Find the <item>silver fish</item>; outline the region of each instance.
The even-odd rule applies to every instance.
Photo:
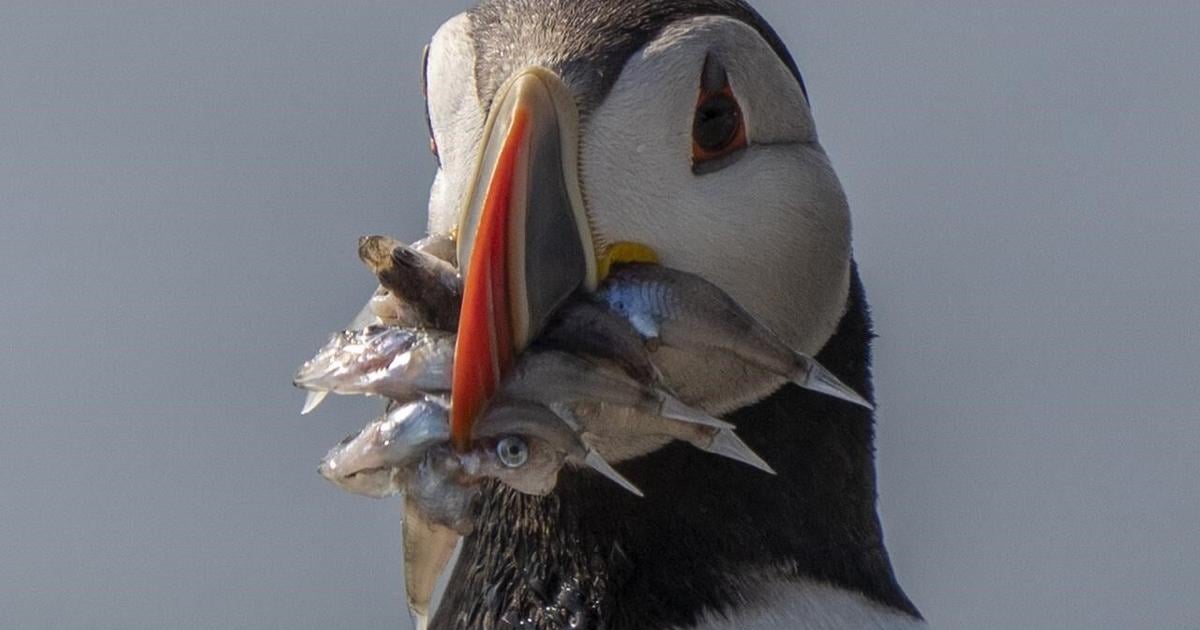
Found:
[[[347,330],[358,330],[371,325],[377,325],[381,322],[374,312],[372,306],[373,296],[372,300],[362,307],[358,313],[347,326]],[[306,399],[301,411],[301,415],[308,415],[317,409],[329,395],[330,391],[318,391],[310,390],[306,396]]]
[[[647,414],[684,422],[722,428],[733,428],[731,424],[715,418],[703,411],[689,406],[662,389],[648,383],[639,383],[625,373],[597,362],[564,352],[547,350],[527,353],[519,359],[513,373],[503,387],[504,394],[515,399],[529,400],[548,405],[561,402],[593,401],[633,408]]]
[[[702,410],[687,405],[654,383],[639,383],[625,372],[606,362],[593,361],[564,352],[544,350],[523,354],[501,392],[510,399],[536,402],[549,408],[609,462],[624,461],[656,450],[673,439],[685,441],[700,449],[748,464],[772,474],[774,470],[733,432],[734,425],[711,416]]]
[[[406,592],[409,609],[419,629],[427,624],[433,593],[438,579],[446,567],[461,536],[472,529],[472,506],[478,493],[478,485],[461,475],[461,465],[449,446],[448,409],[444,400],[428,397],[420,400],[394,406],[389,412],[337,446],[326,457],[320,467],[321,474],[347,491],[377,498],[405,493],[405,507],[403,528]]]
[[[701,450],[752,466],[770,474],[776,474],[773,468],[748,445],[738,437],[731,425],[721,426],[674,420],[633,408],[603,403],[584,401],[568,404],[553,404],[548,406],[570,426],[577,428],[583,440],[609,462],[620,462],[654,451],[673,440],[683,441]]]
[[[399,299],[381,285],[373,293],[371,297],[345,329],[350,330],[359,330],[371,325],[388,324],[394,326],[413,328],[427,328],[433,326],[413,306]],[[433,234],[413,243],[412,249],[437,257],[451,265],[455,265],[456,249],[454,238],[443,234]],[[310,391],[307,395],[301,414],[306,415],[311,413],[322,404],[330,392],[326,391]]]
[[[662,375],[654,365],[645,340],[628,320],[615,314],[604,304],[589,300],[576,300],[566,304],[553,315],[547,327],[535,341],[536,346],[553,348],[579,355],[587,355],[613,361],[638,382],[661,384]]]
[[[324,457],[317,471],[326,479],[343,490],[352,494],[380,499],[396,495],[404,491],[405,471],[394,468],[357,469],[347,473],[342,469],[344,465],[340,451],[359,437],[361,433],[348,436]]]
[[[534,495],[546,495],[556,486],[558,473],[565,464],[591,468],[639,497],[644,495],[636,486],[617,472],[601,455],[583,441],[577,432],[547,406],[527,401],[503,399],[494,402],[475,426],[476,447],[460,456],[464,471],[475,477],[492,477],[521,492]]]
[[[447,442],[449,438],[448,415],[448,402],[429,395],[406,403],[393,405],[384,415],[369,424],[357,434],[348,437],[332,449],[321,462],[319,472],[329,481],[352,493],[379,498],[393,495],[403,491],[412,472],[424,462],[430,449]]]
[[[344,331],[333,335],[327,344],[310,360],[303,365],[295,376],[294,385],[308,390],[349,395],[376,395],[398,400],[409,398],[421,392],[444,392],[450,389],[455,341],[453,334],[436,331],[406,329],[389,326],[376,325],[360,330]]]
[[[698,276],[658,265],[630,264],[616,267],[593,297],[627,320],[650,345],[651,355],[669,385],[676,386],[685,400],[704,399],[702,406],[711,411],[724,412],[755,401],[770,393],[785,381],[868,408],[873,408],[869,402],[811,357],[793,350],[718,287]],[[746,377],[746,367],[762,371],[764,378]],[[730,383],[741,385],[747,392],[731,391]]]

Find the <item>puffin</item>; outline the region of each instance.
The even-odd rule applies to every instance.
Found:
[[[873,399],[870,372],[872,324],[852,253],[847,197],[817,136],[805,83],[787,48],[765,20],[742,0],[486,0],[440,26],[425,50],[422,74],[430,141],[437,165],[428,206],[428,231],[453,236],[464,285],[452,389],[451,442],[469,444],[473,422],[519,356],[571,295],[596,289],[615,264],[652,261],[698,275],[721,287],[796,350],[812,355],[853,389]],[[465,538],[429,628],[761,629],[924,628],[926,623],[894,577],[878,515],[873,446],[873,411],[752,373],[696,360],[686,372],[687,390],[711,394],[743,440],[774,468],[773,475],[669,441],[632,445],[614,466],[644,492],[639,498],[589,470],[563,469],[553,493],[530,497],[499,484],[486,484],[476,507],[476,526]]]

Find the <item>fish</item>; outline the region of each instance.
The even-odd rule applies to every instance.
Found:
[[[311,411],[327,393],[377,395],[390,400],[386,412],[330,450],[319,465],[320,475],[348,492],[378,498],[404,494],[403,536],[407,603],[418,628],[426,628],[436,582],[447,567],[460,540],[474,529],[475,506],[486,480],[493,479],[521,493],[540,496],[553,492],[563,467],[591,469],[640,498],[643,491],[611,465],[675,440],[773,473],[772,468],[735,434],[735,427],[679,391],[681,360],[704,365],[715,353],[728,365],[746,365],[853,402],[867,403],[811,358],[793,351],[719,289],[697,277],[652,266],[622,266],[592,295],[581,294],[561,308],[517,364],[476,424],[468,449],[456,450],[449,439],[449,392],[462,287],[455,263],[453,241],[440,236],[409,247],[385,236],[360,239],[359,254],[381,283],[351,326],[335,335],[297,373],[293,383],[312,392],[305,411]]]
[[[348,435],[323,458],[318,468],[319,474],[327,480],[345,491],[356,495],[379,499],[395,496],[403,491],[403,471],[395,468],[351,468],[342,452],[363,433],[362,432]]]
[[[371,296],[351,322],[346,326],[344,330],[359,330],[371,325],[387,324],[395,326],[414,328],[432,328],[432,324],[419,309],[410,304],[399,299],[386,288],[379,286],[373,292]],[[455,264],[457,254],[454,239],[446,234],[432,234],[412,244],[412,249],[437,257],[451,265]],[[301,411],[301,415],[308,415],[317,409],[325,400],[331,391],[309,391]]]
[[[554,489],[558,472],[566,462],[593,467],[640,495],[639,490],[609,467],[605,461],[582,441],[577,432],[546,406],[528,401],[504,400],[488,407],[469,450],[459,454],[449,445],[449,408],[445,398],[429,396],[397,405],[359,431],[343,440],[326,455],[318,468],[321,475],[347,492],[381,499],[404,492],[415,508],[420,510],[426,520],[464,533],[472,527],[467,516],[476,485],[485,478],[494,478],[525,494],[545,495]]]
[[[373,310],[372,302],[368,301],[360,310],[347,326],[346,330],[357,330],[367,326],[382,323]],[[301,415],[308,415],[317,409],[325,400],[331,392],[327,390],[309,390],[304,404],[301,411]],[[333,338],[327,343],[333,343]]]
[[[773,476],[777,472],[737,435],[732,425],[722,426],[679,421],[648,413],[639,409],[591,401],[549,405],[551,409],[570,426],[576,427],[584,441],[609,462],[620,462],[649,453],[674,440],[685,442],[700,450],[751,466]]]
[[[550,409],[560,424],[577,434],[597,436],[605,460],[623,460],[652,451],[672,439],[679,439],[770,472],[774,471],[733,434],[733,425],[688,405],[652,385],[639,383],[616,367],[559,351],[544,350],[524,354],[500,392],[509,399]],[[351,492],[377,497],[397,494],[403,483],[387,471],[413,468],[425,450],[440,446],[448,431],[445,425],[446,402],[441,398],[418,393],[414,386],[415,378],[402,377],[389,367],[401,362],[391,358],[364,360],[361,356],[383,354],[369,351],[373,344],[358,342],[359,333],[346,335],[352,342],[335,344],[338,354],[351,354],[350,361],[320,360],[307,386],[329,386],[340,393],[361,392],[370,384],[372,392],[393,396],[400,391],[418,398],[408,403],[395,403],[390,411],[338,445],[326,458],[321,470],[326,477]],[[555,476],[545,472],[538,475],[496,475],[522,492],[539,495],[552,489]],[[438,337],[439,371],[448,375],[454,346],[451,334]],[[569,454],[573,449],[561,448],[549,451],[534,450],[535,464],[557,469],[564,463],[563,457],[550,457],[551,453]],[[574,444],[560,431],[540,435],[535,432],[519,439],[542,437],[542,443],[551,443],[547,435],[558,437],[557,445]],[[425,332],[401,331],[385,327],[371,327],[366,332],[379,328],[385,342],[391,335],[426,336]],[[505,420],[489,420],[497,414],[489,409],[480,423],[492,429]],[[423,367],[405,367],[428,377],[428,360]],[[395,343],[402,355],[415,352],[403,343]],[[446,379],[430,378],[444,391]],[[528,484],[524,479],[537,479],[550,486]],[[455,476],[443,470],[434,480]],[[450,457],[445,454],[429,461],[445,462]],[[535,423],[517,427],[527,429],[540,425]],[[332,362],[338,369],[322,369]],[[395,383],[385,390],[379,383]],[[364,372],[352,369],[366,364]],[[489,476],[478,471],[467,474]],[[491,468],[500,474],[507,469]]]
[[[422,392],[431,393],[446,392],[450,390],[456,336],[451,333],[432,330],[409,329],[383,325],[372,325],[360,330],[351,330],[335,333],[316,355],[299,369],[293,380],[295,386],[312,391],[351,395],[374,395],[403,401]]]
[[[699,448],[755,467],[774,475],[774,470],[734,433],[734,426],[680,400],[653,381],[639,382],[611,362],[594,360],[561,351],[541,350],[526,353],[518,360],[513,373],[502,387],[501,394],[511,399],[539,403],[554,412],[561,420],[578,433],[607,461],[624,461],[653,451],[674,439],[685,441]]]
[[[641,490],[618,472],[598,453],[584,442],[580,435],[549,407],[533,402],[505,398],[493,402],[476,425],[473,447],[459,456],[464,471],[473,476],[484,478],[493,478],[522,493],[538,496],[549,494],[556,486],[558,473],[566,464],[594,470],[639,497],[644,496]]]
[[[351,493],[378,498],[384,498],[404,491],[410,476],[427,460],[430,450],[449,441],[449,404],[446,399],[433,396],[424,396],[407,402],[394,404],[381,416],[356,433],[343,440],[324,457],[318,469],[321,475],[334,484]]]
[[[456,267],[434,255],[404,244],[390,237],[375,235],[362,237],[359,242],[358,252],[360,258],[377,277],[380,283],[396,300],[417,312],[419,318],[435,329],[453,331],[457,329],[462,299],[462,280]]]
[[[634,263],[616,266],[602,285],[590,297],[627,321],[645,341],[652,361],[663,374],[667,384],[677,389],[680,397],[709,411],[724,412],[753,402],[772,392],[785,381],[872,410],[873,405],[813,358],[790,348],[772,331],[756,319],[719,287],[696,275],[654,264]],[[747,375],[747,367],[765,375],[758,379],[753,372]],[[751,390],[739,395],[734,384]],[[706,395],[724,396],[719,399],[699,400]]]
[[[546,328],[534,341],[533,347],[556,349],[579,355],[588,355],[616,363],[631,377],[640,382],[662,384],[662,375],[653,362],[646,341],[627,319],[617,316],[604,305],[587,299],[568,302],[551,316]]]
[[[431,318],[427,309],[399,296],[383,286],[379,286],[366,307],[382,322],[404,327],[425,328],[436,328],[437,318]],[[449,288],[461,293],[461,289],[453,285],[461,282],[448,274],[446,265],[452,268],[456,266],[457,250],[454,239],[447,234],[433,234],[415,242],[409,247],[417,253],[432,257],[446,264],[442,265],[432,260],[424,259],[428,265],[436,266],[442,277],[453,284]]]
[[[406,497],[402,532],[407,604],[418,628],[426,625],[437,580],[446,568],[461,537],[473,529],[473,504],[479,493],[478,484],[461,478],[457,457],[449,446],[449,419],[447,402],[443,399],[427,397],[420,400],[394,405],[390,411],[336,446],[322,461],[320,472],[327,479],[349,492],[376,498],[384,498],[403,493]]]
[[[614,432],[614,425],[603,423],[626,412],[635,418],[626,434],[658,434],[684,440],[706,450],[774,471],[733,434],[732,425],[691,408],[651,384],[639,383],[616,366],[599,363],[558,351],[530,352],[521,359],[513,377],[480,420],[470,450],[458,454],[449,444],[449,411],[446,399],[427,395],[405,403],[393,403],[388,412],[332,449],[320,466],[321,475],[349,492],[379,498],[405,494],[403,530],[406,594],[409,610],[418,628],[426,627],[436,583],[449,564],[459,540],[473,529],[474,504],[480,495],[480,481],[490,477],[525,494],[544,495],[554,490],[560,470],[566,465],[592,469],[635,495],[644,496],[639,487],[615,470],[585,436]],[[581,417],[572,410],[571,403],[590,405],[594,412]],[[515,398],[523,395],[541,400],[546,404]]]
[[[692,407],[651,383],[640,383],[622,371],[583,357],[559,351],[545,350],[524,353],[518,360],[513,373],[502,387],[502,392],[511,398],[535,401],[548,405],[565,402],[592,401],[633,408],[647,414],[677,421],[721,428],[733,428],[731,424],[713,417],[703,411]]]

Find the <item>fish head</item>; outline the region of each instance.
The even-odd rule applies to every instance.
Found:
[[[317,470],[326,479],[349,493],[376,498],[385,498],[398,494],[402,489],[397,469],[385,467],[362,468],[354,459],[352,455],[364,433],[370,431],[370,426],[356,434],[349,435],[323,458]]]
[[[548,407],[527,401],[501,400],[489,407],[478,423],[472,448],[460,455],[465,471],[473,476],[494,478],[522,493],[540,496],[548,494],[556,487],[558,473],[569,458],[582,459],[585,450],[578,437],[566,423]]]
[[[404,476],[425,457],[426,450],[449,439],[448,412],[445,402],[434,397],[424,397],[407,403],[394,405],[389,411],[357,433],[347,437],[326,455],[319,468],[322,476],[348,491],[369,496],[390,496],[402,490]]]
[[[294,380],[295,385],[304,389],[330,391],[353,386],[370,380],[373,374],[386,369],[393,357],[410,349],[419,341],[419,335],[412,330],[382,325],[372,325],[360,330],[349,330],[335,333],[313,358],[302,365]]]
[[[346,348],[352,344],[356,335],[355,331],[342,331],[333,334],[311,359],[302,364],[293,380],[293,384],[298,387],[310,390],[320,386],[324,380],[345,369]]]

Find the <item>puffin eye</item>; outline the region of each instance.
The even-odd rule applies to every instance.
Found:
[[[518,468],[524,465],[529,459],[529,451],[528,446],[522,438],[511,436],[502,439],[497,443],[496,452],[501,464],[508,468]]]
[[[692,155],[693,173],[698,174],[710,173],[727,165],[732,161],[725,159],[748,145],[744,118],[739,104],[729,84],[727,73],[711,55],[706,61],[702,75],[700,92],[693,123],[693,142]]]

